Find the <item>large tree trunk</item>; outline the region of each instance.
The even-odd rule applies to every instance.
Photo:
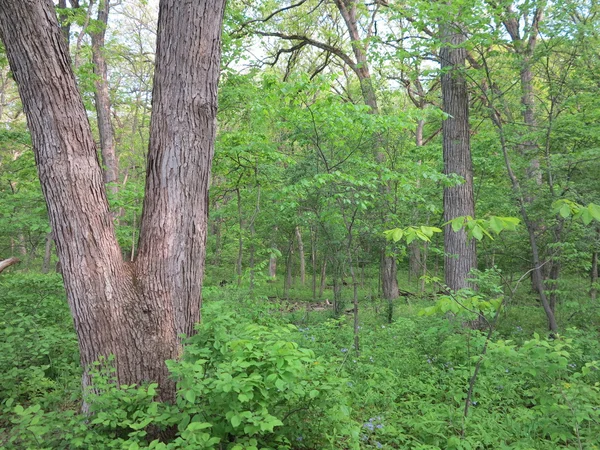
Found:
[[[95,81],[95,91],[94,95],[100,141],[100,149],[101,151],[105,183],[109,185],[112,193],[115,194],[118,189],[118,163],[116,155],[114,132],[111,120],[111,109],[109,92],[106,60],[104,54],[105,36],[110,6],[110,0],[100,0],[98,4],[98,13],[97,20],[98,24],[93,28],[99,31],[90,32],[92,47],[92,58],[94,67]]]
[[[139,254],[135,263],[124,262],[117,242],[106,196],[102,171],[84,106],[77,88],[64,38],[60,30],[51,0],[0,0],[0,31],[26,112],[42,187],[62,269],[67,296],[79,342],[81,362],[84,369],[101,357],[115,356],[116,374],[119,384],[135,384],[147,381],[159,382],[159,400],[173,400],[176,385],[169,377],[164,360],[177,358],[182,350],[177,334],[192,334],[200,312],[200,298],[205,252],[208,182],[213,150],[220,55],[220,31],[224,1],[198,1],[183,5],[174,0],[161,0],[160,5],[153,101],[153,113]],[[84,370],[84,386],[91,380]]]
[[[444,174],[449,175],[457,175],[466,180],[459,185],[444,188],[444,221],[446,222],[461,216],[475,216],[473,188],[473,175],[470,144],[468,93],[464,73],[466,54],[465,49],[460,47],[465,41],[465,36],[451,25],[447,24],[440,27],[443,44],[440,54],[442,73],[442,87],[443,111],[450,116],[443,121],[443,146]],[[474,240],[468,241],[466,231],[462,229],[455,233],[449,225],[445,229],[444,239],[445,261],[445,283],[452,291],[470,286],[467,281],[470,270],[476,267],[476,249]]]

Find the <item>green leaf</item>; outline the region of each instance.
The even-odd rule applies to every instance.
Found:
[[[489,220],[489,225],[491,230],[498,234],[504,229],[504,225],[502,220],[498,217],[492,216]]]
[[[190,431],[197,431],[212,427],[213,426],[209,423],[203,422],[193,422],[188,425],[187,430]]]
[[[191,403],[194,403],[196,400],[196,395],[195,391],[191,390],[185,391],[184,398]]]
[[[459,232],[463,227],[465,222],[463,217],[459,217],[450,221],[452,229],[455,232]]]
[[[559,210],[560,217],[567,218],[571,215],[571,208],[565,203],[563,203]]]
[[[478,225],[477,225],[473,228],[472,233],[473,237],[479,241],[483,238],[483,229]]]
[[[241,424],[242,420],[242,418],[238,415],[233,415],[230,420],[233,427],[236,428]]]
[[[600,206],[597,205],[593,203],[591,203],[588,205],[588,209],[590,213],[595,220],[600,221]]]

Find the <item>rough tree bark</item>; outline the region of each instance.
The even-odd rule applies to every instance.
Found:
[[[444,221],[446,222],[461,216],[475,216],[475,209],[473,187],[473,173],[470,146],[470,138],[468,93],[464,74],[466,55],[466,50],[460,46],[465,42],[465,36],[457,26],[450,24],[445,24],[440,27],[442,46],[440,54],[442,73],[441,86],[444,112],[450,116],[443,123],[443,146],[444,174],[449,175],[459,175],[465,182],[455,186],[444,188]],[[476,249],[474,240],[468,240],[464,228],[455,233],[449,224],[445,230],[444,239],[445,261],[445,283],[452,291],[468,287],[467,279],[471,269],[476,267]]]
[[[220,59],[220,38],[224,0],[182,3],[175,0],[160,0],[151,130],[144,208],[138,257],[131,263],[124,261],[116,239],[95,144],[85,110],[70,64],[69,55],[51,0],[0,0],[0,32],[22,99],[32,137],[36,161],[60,260],[67,296],[79,342],[81,362],[84,369],[100,357],[114,354],[118,383],[135,384],[147,381],[159,382],[159,400],[173,400],[176,385],[169,377],[164,360],[177,358],[181,351],[178,333],[192,334],[200,315],[201,282],[204,266],[208,197],[208,184],[216,125],[217,93]],[[88,371],[84,370],[84,386],[90,382]]]

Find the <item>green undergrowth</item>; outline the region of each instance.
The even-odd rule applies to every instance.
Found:
[[[81,402],[77,346],[59,277],[21,275],[3,278],[0,294],[0,367],[3,379],[0,389],[0,447],[8,449],[134,449],[138,448],[181,449],[506,449],[597,448],[600,431],[600,347],[596,319],[577,328],[569,328],[551,339],[544,332],[543,313],[523,300],[508,305],[499,316],[498,331],[494,333],[482,358],[487,333],[463,327],[461,320],[418,314],[434,304],[432,300],[396,301],[391,324],[384,303],[374,298],[361,298],[359,330],[360,352],[354,350],[354,331],[350,314],[334,317],[330,311],[291,310],[280,299],[252,298],[247,291],[230,288],[206,288],[203,319],[180,361],[167,363],[180,388],[175,405],[155,403],[156,385],[115,388],[111,361],[99,363],[94,374],[96,393],[87,397],[93,411],[87,418],[78,413]],[[469,382],[480,359],[481,367],[471,395],[467,401]],[[170,437],[162,443],[150,436],[166,429]]]

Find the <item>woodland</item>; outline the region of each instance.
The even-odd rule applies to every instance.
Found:
[[[215,449],[219,450],[382,449],[600,449],[600,314],[598,268],[600,238],[600,9],[597,0],[289,0],[0,0],[0,449]]]

